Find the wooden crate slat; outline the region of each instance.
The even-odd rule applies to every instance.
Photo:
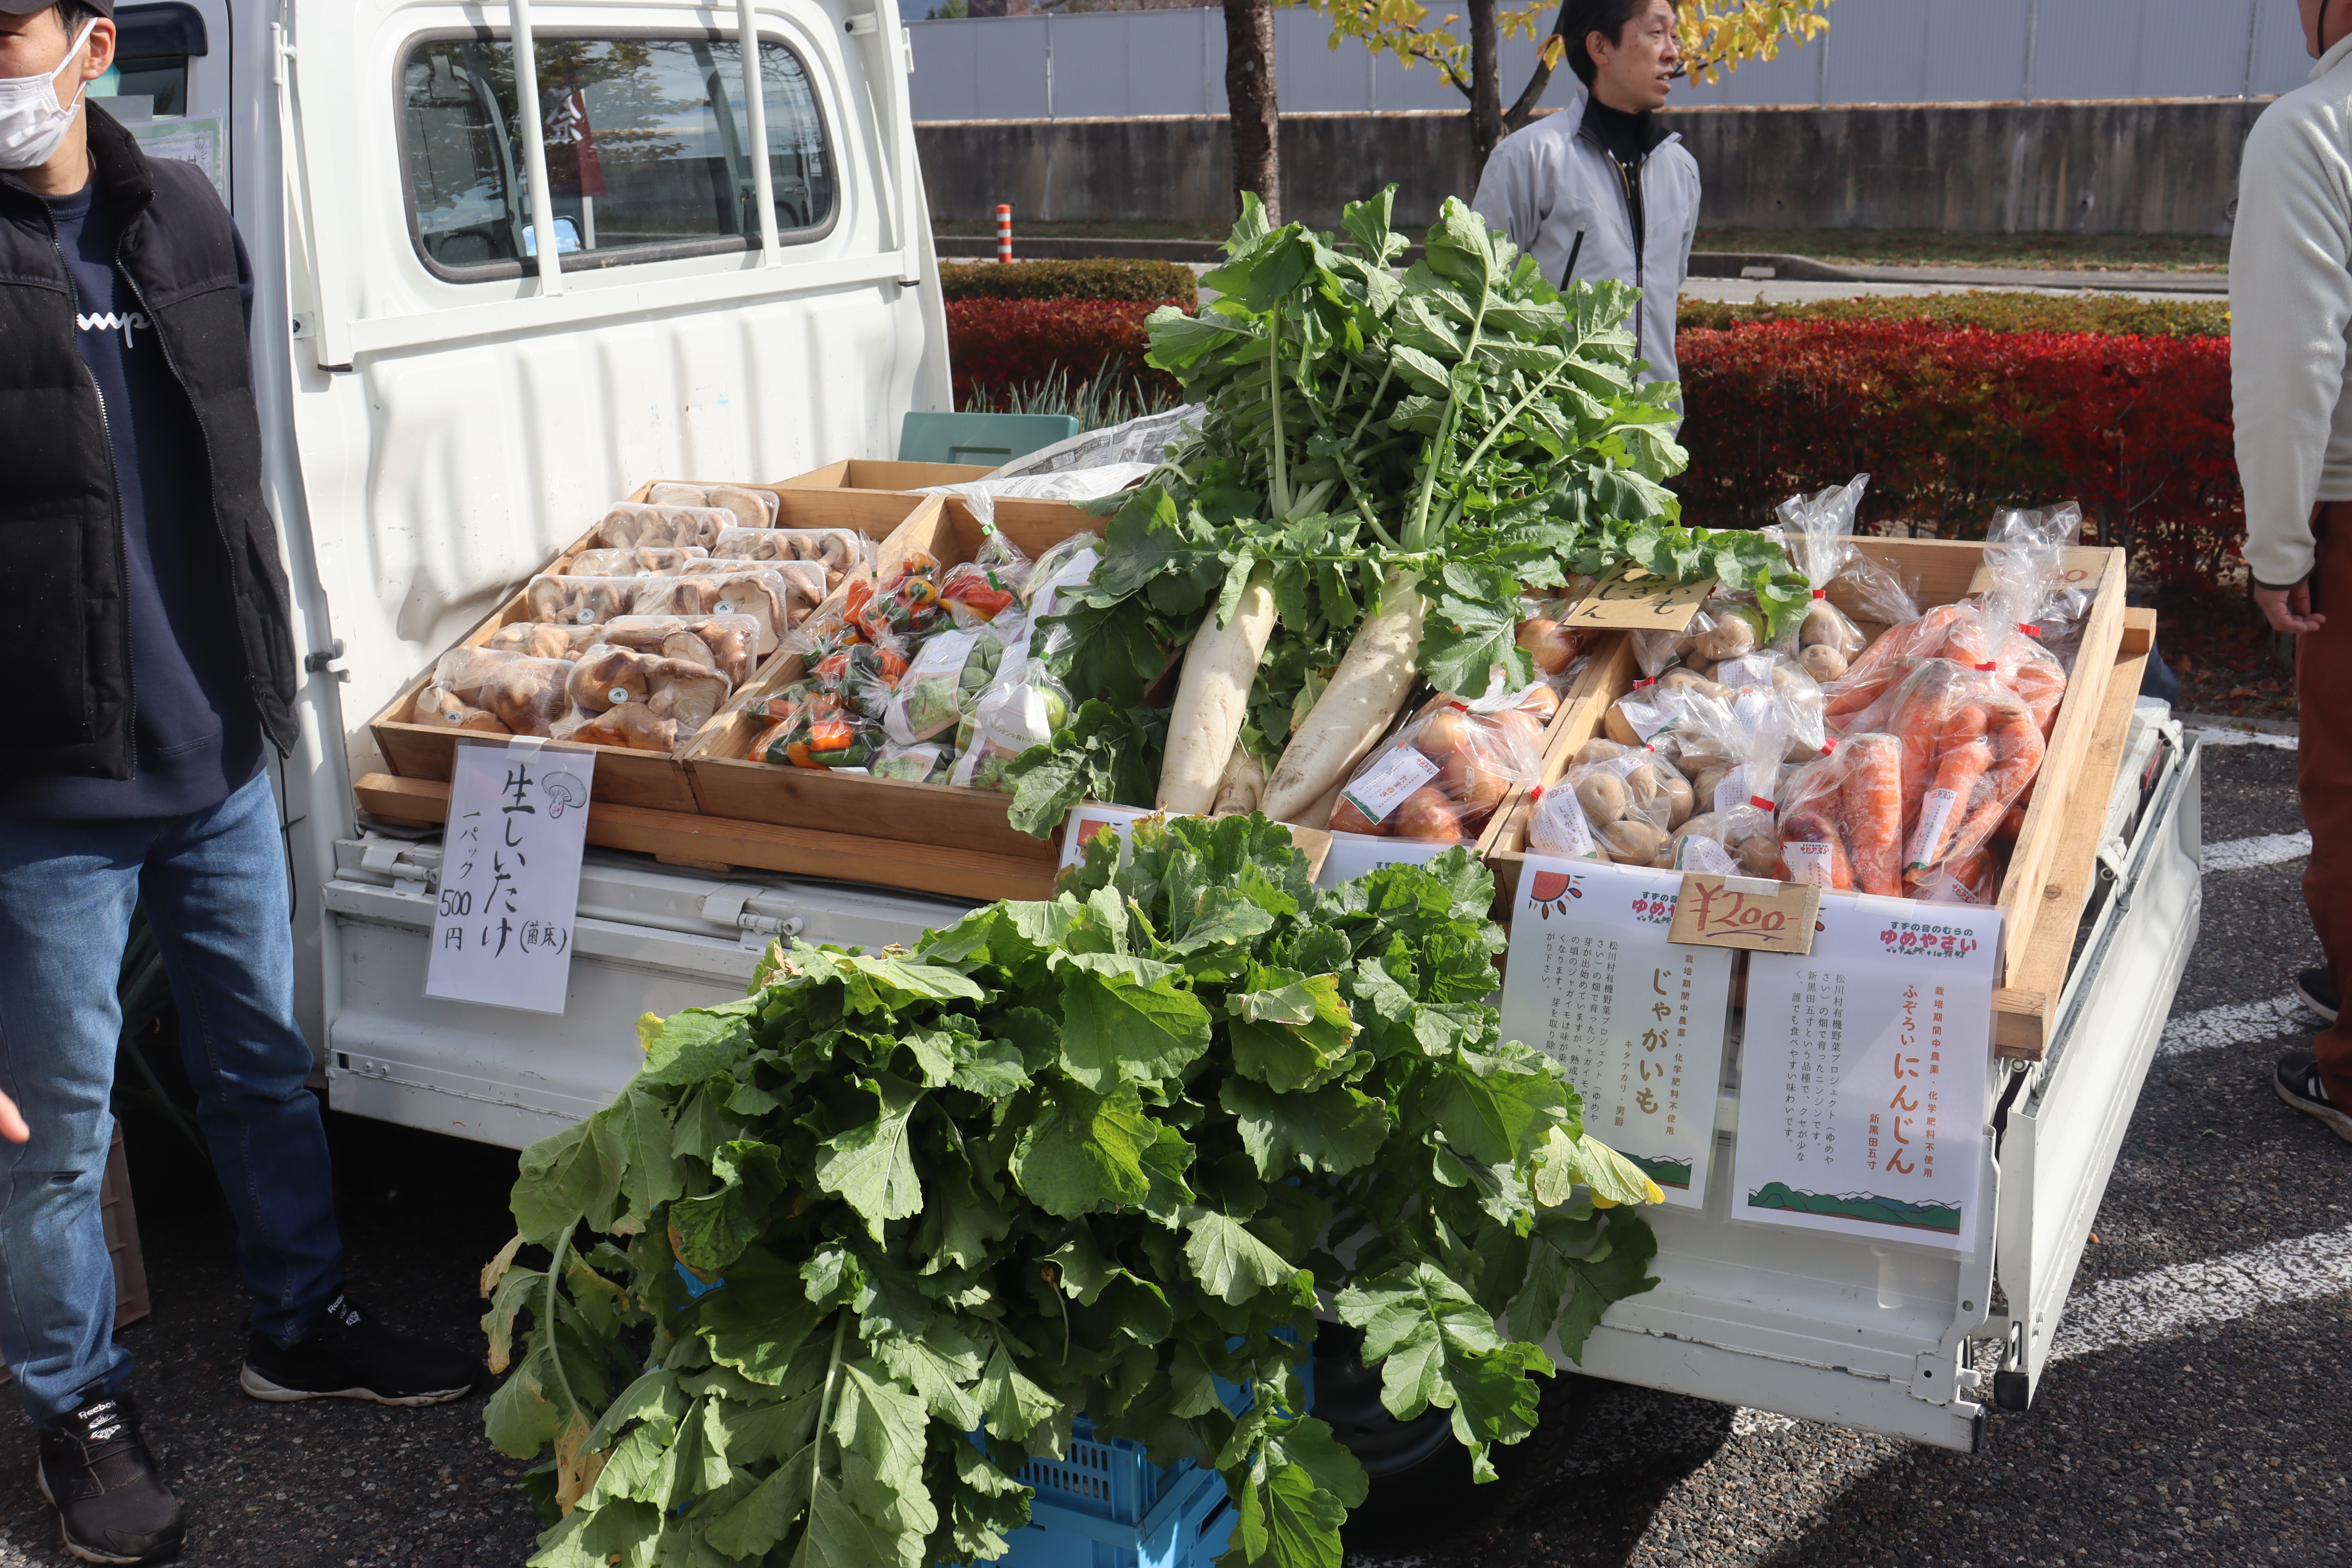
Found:
[[[2098,856],[2137,696],[2150,652],[2156,619],[2153,610],[2127,609],[2124,612],[2122,645],[2109,672],[2105,697],[2072,789],[2066,792],[2052,852],[2041,881],[2041,914],[2027,942],[2007,943],[2006,994],[2040,997],[2039,1007],[2000,1007],[1996,1012],[1996,1053],[2004,1058],[2039,1061],[2046,1049],[2050,1009],[2063,991],[2079,921],[2098,877]]]
[[[599,847],[648,854],[669,863],[701,868],[752,868],[807,878],[884,886],[980,900],[1051,898],[1055,866],[1051,858],[1032,862],[952,847],[825,832],[593,802],[588,814],[587,841]],[[368,773],[353,786],[359,804],[373,815],[395,822],[437,825],[446,821],[450,785],[442,782]]]

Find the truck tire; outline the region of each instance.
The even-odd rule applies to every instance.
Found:
[[[1593,1380],[1566,1372],[1542,1382],[1537,1429],[1518,1444],[1490,1450],[1498,1479],[1484,1485],[1473,1482],[1468,1453],[1452,1435],[1450,1412],[1433,1408],[1411,1421],[1398,1421],[1380,1404],[1381,1372],[1361,1363],[1362,1331],[1326,1321],[1316,1341],[1314,1415],[1330,1426],[1337,1440],[1355,1454],[1371,1479],[1366,1502],[1349,1514],[1344,1532],[1350,1549],[1391,1554],[1396,1549],[1441,1538],[1453,1544],[1486,1538],[1508,1522],[1553,1481],[1591,1409]]]

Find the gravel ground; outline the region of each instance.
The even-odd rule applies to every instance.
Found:
[[[1350,1568],[1521,1563],[1745,1568],[2147,1563],[2325,1564],[2352,1562],[2352,1424],[2341,1413],[2341,1361],[2350,1290],[2267,1305],[2244,1278],[2213,1279],[2183,1333],[2064,1358],[2046,1374],[2032,1413],[1994,1413],[1980,1456],[1964,1456],[1648,1391],[1604,1386],[1559,1475],[1508,1527],[1490,1533],[1449,1517],[1423,1542],[1392,1532],[1349,1553]],[[331,1404],[273,1407],[235,1390],[243,1309],[225,1216],[202,1173],[159,1131],[132,1128],[134,1168],[154,1316],[123,1333],[139,1356],[149,1433],[193,1518],[187,1563],[275,1568],[519,1564],[537,1525],[509,1480],[517,1467],[481,1440],[478,1398],[422,1413]],[[2265,1081],[2280,1039],[2240,1037],[2159,1058],[2126,1142],[2074,1289],[2273,1246],[2292,1252],[2347,1237],[2352,1149],[2277,1102]],[[509,1152],[339,1117],[332,1123],[354,1294],[400,1326],[459,1340],[476,1337],[475,1267],[504,1240]],[[2318,952],[2299,904],[2300,859],[2210,876],[2201,932],[2174,1016],[2274,999]],[[2250,744],[2206,751],[2207,843],[2299,831],[2290,751]],[[0,1568],[66,1563],[33,1484],[31,1440],[21,1422],[0,1430]]]

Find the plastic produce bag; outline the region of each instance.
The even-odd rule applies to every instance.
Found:
[[[710,552],[700,545],[686,546],[645,546],[630,548],[581,550],[565,565],[564,575],[618,577],[672,574],[684,571],[690,562],[708,560]]]
[[[495,629],[487,646],[493,650],[519,653],[529,657],[571,660],[594,644],[607,640],[603,624],[582,625],[526,621],[507,624]]]
[[[449,650],[436,663],[434,678],[420,694],[416,704],[417,721],[479,732],[546,736],[566,710],[565,686],[572,667],[567,662],[485,647],[461,647]]]
[[[532,622],[593,626],[631,612],[641,579],[631,577],[579,576],[541,574],[529,579],[522,596],[528,616]]]
[[[880,643],[848,642],[833,649],[806,667],[814,689],[835,700],[843,709],[861,718],[878,721],[895,697],[899,680],[910,668],[905,639],[886,636]]]
[[[849,529],[728,528],[719,534],[709,552],[714,559],[785,563],[803,561],[823,568],[826,593],[836,587],[845,576],[871,569],[874,543],[865,535]]]
[[[940,582],[940,595],[957,626],[966,629],[992,623],[1022,607],[1022,593],[1034,563],[991,523],[982,523],[983,543],[972,561],[951,566]]]
[[[812,613],[824,595],[814,574],[779,563],[727,563],[725,570],[636,579],[628,614],[702,616],[744,616],[752,618],[758,628],[757,654],[763,657],[776,649],[783,634]]]
[[[1516,636],[1517,645],[1529,653],[1538,679],[1550,684],[1555,691],[1563,691],[1574,679],[1581,658],[1597,637],[1562,624],[1576,606],[1576,600],[1531,591],[1521,595]]]
[[[747,682],[757,665],[760,627],[756,620],[749,615],[678,616],[649,615],[619,616],[602,626],[600,640],[641,654],[683,659],[716,669],[738,689]]]
[[[772,527],[777,518],[780,503],[772,492],[746,486],[722,483],[662,482],[650,487],[647,499],[654,504],[726,510],[740,527],[751,528]]]
[[[1052,676],[1042,659],[1031,658],[1018,665],[1007,660],[1007,673],[983,693],[972,708],[969,735],[962,745],[950,782],[960,785],[1002,791],[1011,787],[1005,773],[1012,761],[1034,746],[1045,743],[1066,725],[1070,708],[1068,691]]]
[[[622,502],[611,507],[597,524],[592,543],[600,548],[629,548],[653,546],[712,546],[720,531],[734,523],[737,515],[727,510],[707,506]]]
[[[1546,789],[1547,797],[1564,790],[1572,795],[1601,855],[1616,863],[1664,867],[1671,864],[1671,835],[1690,818],[1696,800],[1691,785],[1670,763],[1646,752],[1597,738],[1584,746],[1559,784]]]
[[[888,743],[870,766],[872,775],[913,783],[949,784],[956,757],[949,746],[932,741],[909,744]]]
[[[1465,841],[1475,839],[1512,789],[1535,784],[1538,775],[1541,728],[1507,695],[1490,708],[1446,700],[1418,715],[1361,763],[1342,789],[1328,823],[1332,831],[1429,840]]]
[[[1686,700],[1691,723],[1712,742],[1712,752],[1730,759],[1730,764],[1704,774],[1710,787],[1704,796],[1693,784],[1696,810],[1673,832],[1673,863],[1680,868],[1759,877],[1770,876],[1780,858],[1776,821],[1778,786],[1789,744],[1786,708],[1769,689],[1742,689],[1729,700],[1696,693]],[[1710,843],[1720,855],[1707,853],[1699,841]]]
[[[1918,610],[1892,572],[1862,552],[1853,541],[1859,506],[1870,477],[1864,473],[1843,486],[1790,498],[1779,506],[1780,531],[1792,562],[1811,584],[1812,599],[1799,625],[1797,657],[1814,679],[1824,683],[1842,678],[1868,644],[1864,632],[1829,595],[1833,586],[1865,619],[1886,626],[1916,620]]]
[[[877,580],[853,579],[847,589],[843,614],[848,625],[869,642],[888,635],[906,637],[925,636],[947,624],[950,616],[939,595],[940,563],[926,552],[915,551]]]
[[[2047,510],[2009,510],[1997,513],[1987,533],[1988,552],[1999,545],[2038,544],[2057,548],[2062,569],[2039,602],[2024,618],[2038,642],[2053,655],[2070,678],[2086,619],[2096,593],[2097,583],[2068,584],[2063,574],[2063,551],[2078,542],[2082,521],[2080,506],[2071,500]]]
[[[886,733],[896,745],[911,745],[953,730],[1002,673],[1007,646],[993,626],[984,626],[967,631],[941,632],[927,640],[908,666],[881,715]]]
[[[762,739],[765,743],[754,755],[758,760],[805,768],[837,768],[869,769],[886,744],[878,724],[854,712],[814,704],[794,718],[779,723]]]
[[[569,665],[565,694],[570,711],[551,728],[553,739],[661,752],[672,751],[694,735],[724,704],[733,689],[726,677],[707,665],[604,645],[592,647]]]

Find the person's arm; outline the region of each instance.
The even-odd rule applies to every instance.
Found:
[[[1529,149],[1530,138],[1516,134],[1498,143],[1489,157],[1472,203],[1473,208],[1493,226],[1502,229],[1520,251],[1532,254],[1548,208],[1537,188],[1536,160]]]
[[[2247,536],[2244,551],[2258,602],[2278,630],[2315,631],[2325,617],[2312,614],[2307,581],[2315,561],[2311,519],[2346,370],[2346,333],[2352,326],[2352,198],[2341,157],[2329,157],[2316,127],[2273,112],[2257,123],[2245,150],[2231,262],[2231,368],[2237,458],[2245,503]]]

